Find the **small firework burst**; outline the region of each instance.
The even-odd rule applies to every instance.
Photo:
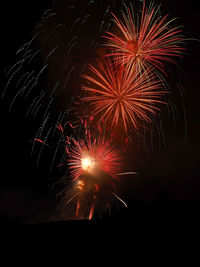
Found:
[[[121,166],[121,158],[117,149],[113,148],[111,144],[102,137],[92,139],[89,133],[84,140],[77,141],[73,141],[68,153],[69,157],[68,162],[70,172],[74,182],[74,189],[72,197],[66,197],[66,201],[63,202],[65,206],[72,202],[72,200],[76,199],[76,210],[74,214],[76,219],[92,219],[94,212],[104,210],[110,205],[110,199],[114,197],[121,201],[125,206],[126,204],[112,191],[116,191],[116,183],[120,174]]]
[[[120,170],[120,160],[119,153],[117,149],[113,149],[109,142],[104,140],[103,138],[94,139],[93,141],[88,137],[86,141],[82,140],[75,142],[73,147],[69,151],[69,161],[68,159],[69,168],[74,179],[77,179],[85,175],[87,175],[96,178],[103,172],[114,178],[116,177],[116,175]]]
[[[107,41],[106,46],[109,51],[106,56],[113,56],[117,57],[117,64],[136,64],[139,69],[148,69],[151,65],[164,72],[164,67],[163,62],[171,62],[175,63],[174,57],[179,57],[184,49],[182,46],[183,38],[181,27],[171,27],[173,20],[175,19],[169,20],[167,15],[162,18],[159,14],[159,8],[156,8],[152,2],[147,8],[144,1],[141,17],[134,13],[131,5],[131,8],[126,7],[126,13],[122,12],[123,17],[123,21],[113,14],[114,19],[115,33],[108,31],[105,37]]]
[[[104,125],[106,125],[110,128],[122,126],[127,132],[128,126],[133,126],[136,130],[138,127],[138,119],[143,121],[150,122],[151,120],[150,114],[155,114],[159,109],[155,104],[162,103],[161,99],[162,95],[167,92],[161,90],[161,82],[157,79],[155,74],[151,69],[139,72],[136,66],[125,65],[120,67],[117,65],[115,60],[106,59],[104,64],[99,61],[96,68],[90,65],[90,74],[83,76],[87,82],[87,85],[83,86],[83,90],[87,91],[89,94],[82,99],[89,104],[94,117],[98,117],[99,121],[104,121]]]

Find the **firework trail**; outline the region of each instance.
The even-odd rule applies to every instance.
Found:
[[[32,30],[32,38],[20,47],[16,53],[15,61],[10,67],[6,69],[6,83],[2,94],[2,98],[8,97],[7,91],[11,91],[13,96],[10,101],[9,111],[13,110],[18,103],[19,98],[25,98],[26,117],[32,116],[37,123],[37,129],[34,137],[32,153],[37,149],[36,140],[46,140],[52,143],[53,139],[57,145],[54,149],[55,153],[52,157],[51,170],[55,164],[61,141],[54,140],[56,130],[58,124],[65,125],[71,121],[72,128],[74,123],[71,113],[73,109],[74,99],[80,96],[80,77],[87,64],[94,56],[98,40],[97,33],[99,34],[108,29],[108,22],[107,17],[110,17],[109,13],[112,1],[100,4],[98,1],[77,1],[73,0],[71,1],[54,1],[51,5],[43,14],[40,20]],[[96,16],[97,9],[102,16]]]

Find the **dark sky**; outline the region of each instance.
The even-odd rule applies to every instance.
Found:
[[[186,42],[187,52],[180,64],[180,71],[175,68],[171,70],[173,79],[179,79],[184,89],[185,95],[185,107],[187,120],[186,129],[186,141],[182,112],[175,128],[163,114],[163,126],[166,139],[165,144],[160,150],[156,147],[147,151],[141,151],[133,146],[133,155],[138,158],[132,162],[129,156],[128,167],[138,171],[139,175],[134,178],[125,178],[121,185],[122,196],[127,200],[129,208],[128,213],[120,213],[116,216],[126,216],[126,218],[134,218],[135,214],[146,217],[167,214],[173,215],[179,213],[190,212],[194,213],[199,209],[200,201],[200,160],[199,156],[200,146],[200,125],[199,121],[200,115],[199,105],[200,93],[200,76],[199,72],[200,52],[200,42],[190,40]],[[49,176],[48,167],[43,164],[36,168],[36,158],[30,155],[31,146],[30,141],[33,137],[35,122],[24,117],[23,101],[16,106],[12,112],[8,113],[9,96],[1,102],[1,153],[0,208],[0,221],[8,223],[16,223],[21,218],[31,215],[36,217],[36,221],[46,221],[52,213],[55,201],[54,196],[48,191]],[[1,33],[1,61],[0,65],[1,77],[1,90],[5,84],[4,69],[12,60],[17,49],[25,42],[30,39],[32,29],[38,21],[45,9],[49,7],[51,1],[26,1],[9,1],[1,3],[1,10],[6,16],[0,17]],[[192,0],[188,1],[184,0],[160,0],[156,2],[162,3],[162,13],[170,13],[171,17],[178,17],[178,22],[184,26],[185,37],[200,39],[200,29],[199,25],[200,9],[197,5],[198,1]],[[181,100],[176,98],[179,107]],[[176,83],[172,80],[172,85]]]

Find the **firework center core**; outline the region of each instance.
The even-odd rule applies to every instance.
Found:
[[[138,46],[137,41],[133,40],[129,40],[126,45],[126,48],[130,51],[132,52],[135,57],[139,56]]]
[[[81,163],[82,169],[85,171],[92,172],[95,167],[95,160],[91,157],[87,156],[87,157],[82,158]]]

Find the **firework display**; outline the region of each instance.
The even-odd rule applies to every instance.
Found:
[[[26,116],[39,117],[42,121],[33,141],[32,152],[40,145],[37,163],[38,163],[44,148],[52,146],[54,151],[50,164],[50,171],[58,167],[64,169],[66,174],[62,178],[70,184],[66,187],[59,191],[59,209],[64,210],[64,219],[91,219],[102,210],[107,210],[117,203],[127,208],[126,202],[121,198],[118,183],[125,176],[130,175],[134,176],[137,172],[124,169],[123,162],[126,158],[126,150],[122,144],[118,142],[116,136],[120,136],[124,145],[131,141],[131,135],[134,130],[139,136],[141,128],[148,129],[148,125],[152,125],[162,108],[168,105],[168,92],[164,85],[166,78],[163,78],[162,73],[167,73],[166,62],[176,63],[176,58],[180,57],[184,49],[183,44],[182,28],[173,25],[174,19],[169,20],[167,16],[161,16],[159,7],[151,1],[148,5],[144,0],[138,9],[133,7],[133,0],[120,2],[120,12],[117,12],[115,0],[111,4],[103,5],[101,22],[94,15],[94,9],[98,10],[98,1],[83,1],[82,5],[86,6],[83,13],[78,18],[73,3],[65,7],[62,0],[59,9],[53,6],[45,12],[41,20],[34,29],[34,37],[17,51],[17,62],[7,72],[8,80],[3,93],[3,97],[13,82],[16,90],[16,94],[11,101],[10,108],[11,110],[18,96],[23,96],[28,104]],[[66,15],[73,16],[74,20],[69,29],[65,19]],[[74,114],[75,103],[79,104]],[[56,22],[59,15],[62,22]],[[73,210],[73,215],[67,215]],[[40,62],[42,57],[42,67]]]

